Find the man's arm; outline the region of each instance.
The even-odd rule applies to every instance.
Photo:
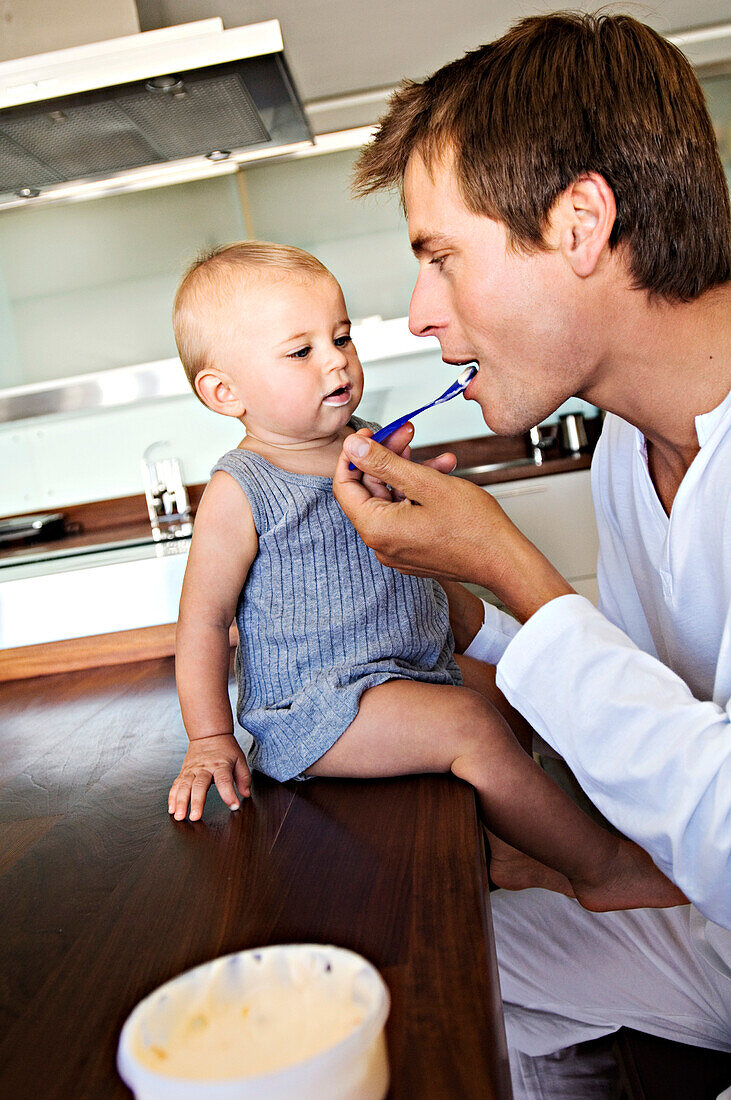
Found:
[[[649,852],[657,864],[711,920],[731,927],[731,731],[728,713],[712,704],[696,701],[684,682],[659,661],[638,649],[630,639],[579,596],[509,520],[492,497],[471,484],[416,466],[369,442],[363,456],[353,450],[359,434],[348,438],[334,480],[335,496],[363,538],[385,564],[419,575],[447,576],[480,583],[495,593],[523,624],[498,664],[498,686],[541,736],[566,759],[585,791],[610,821]],[[402,491],[407,499],[397,504],[374,500],[355,473],[347,470],[348,461]]]
[[[656,863],[709,919],[731,928],[731,714],[714,703],[695,700],[686,684],[659,660],[637,648],[631,640],[582,597],[575,595],[548,603],[521,629],[498,665],[497,685],[544,739],[563,756],[589,797],[615,826],[649,852]]]

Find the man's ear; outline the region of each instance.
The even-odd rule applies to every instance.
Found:
[[[215,412],[240,419],[245,414],[246,409],[243,401],[235,392],[228,377],[223,373],[213,368],[205,368],[195,377],[195,389],[204,404]]]
[[[575,180],[562,194],[557,201],[552,222],[559,235],[558,247],[576,274],[582,278],[593,274],[608,243],[616,218],[616,203],[614,194],[604,177],[597,173],[590,173]]]

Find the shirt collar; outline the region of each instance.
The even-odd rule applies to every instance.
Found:
[[[701,449],[705,446],[716,430],[723,422],[731,417],[731,389],[722,402],[713,409],[694,418],[697,438]],[[647,441],[642,432],[635,428],[635,448],[642,457],[647,465]]]
[[[704,446],[718,427],[726,418],[731,411],[731,390],[718,406],[706,413],[700,414],[695,417],[696,433],[700,447]]]

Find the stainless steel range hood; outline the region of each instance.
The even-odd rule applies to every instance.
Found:
[[[280,27],[277,20],[226,30],[219,18],[156,30],[0,63],[0,208],[81,196],[84,191],[121,190],[201,176],[241,162],[289,151],[312,143],[313,137],[284,58]]]

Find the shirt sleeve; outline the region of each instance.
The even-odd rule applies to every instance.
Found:
[[[731,712],[715,704],[696,700],[685,683],[662,662],[637,647],[630,638],[579,595],[566,595],[550,601],[531,617],[508,646],[498,665],[497,683],[513,706],[519,709],[539,734],[563,756],[591,800],[621,832],[636,841],[709,919],[731,929]]]
[[[520,629],[520,624],[510,616],[493,605],[482,600],[484,611],[483,623],[478,633],[464,652],[464,656],[470,657],[492,665],[496,665],[510,642]]]

